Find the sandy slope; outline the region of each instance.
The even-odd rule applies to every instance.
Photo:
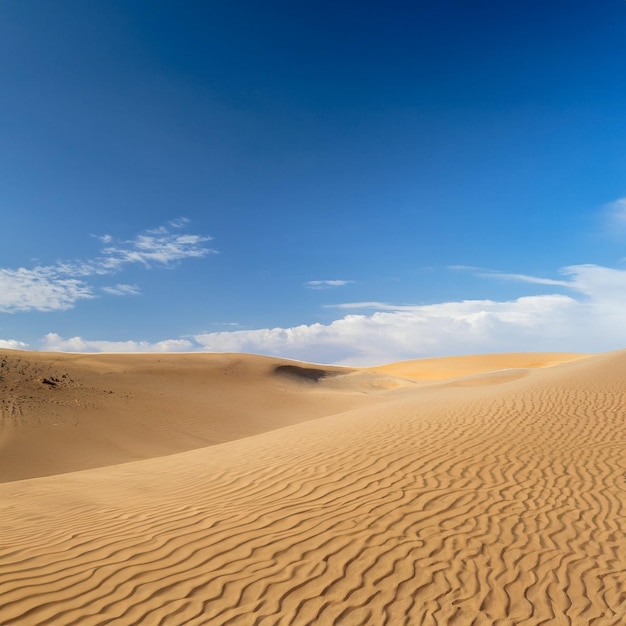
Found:
[[[272,406],[296,395],[292,410],[316,407],[302,422],[258,434],[233,431],[243,438],[164,457],[2,484],[0,624],[105,625],[260,624],[503,624],[625,624],[626,613],[626,351],[538,369],[491,373],[479,368],[466,378],[414,384],[388,377],[390,373],[346,372],[322,378],[313,371],[274,369],[288,362],[239,356],[250,374],[242,374],[232,403],[245,408],[248,383],[257,395],[247,406],[270,415]],[[264,409],[264,387],[280,380],[284,388],[273,389]],[[109,357],[125,367],[129,357]],[[72,381],[85,374],[76,369]]]
[[[505,370],[546,367],[584,358],[589,356],[575,353],[505,353],[450,357],[433,358],[405,361],[374,367],[370,371],[396,376],[424,380],[437,380]]]
[[[330,414],[374,401],[370,381],[375,380],[383,390],[387,385],[406,384],[386,376],[361,373],[345,368],[323,367],[303,367],[294,362],[258,356],[230,354],[173,354],[87,355],[7,351],[0,354],[0,440],[2,444],[0,463],[0,482],[56,474],[175,453],[244,437]],[[351,374],[342,394],[328,389],[320,391],[315,376],[324,375],[327,383],[338,374]]]

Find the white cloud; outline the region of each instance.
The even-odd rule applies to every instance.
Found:
[[[190,223],[189,219],[185,217],[180,217],[169,221],[168,224],[171,228],[183,228],[186,226]]]
[[[55,333],[48,333],[41,342],[41,349],[47,351],[74,352],[176,352],[189,351],[194,345],[186,339],[171,339],[152,343],[144,341],[94,341],[86,340],[80,337],[64,338]]]
[[[43,311],[65,310],[73,307],[77,301],[96,297],[93,285],[88,281],[89,277],[110,275],[122,271],[126,265],[138,263],[148,268],[153,266],[170,267],[175,263],[188,258],[201,258],[216,251],[204,245],[212,239],[208,236],[171,232],[170,229],[179,229],[187,225],[187,220],[181,218],[157,229],[139,234],[134,239],[122,241],[115,245],[107,245],[114,241],[110,234],[98,238],[106,245],[100,256],[92,259],[60,262],[50,265],[31,268],[0,268],[0,312],[13,313],[32,310]],[[133,295],[139,293],[138,287],[119,284],[114,286],[104,286],[101,291],[113,295]]]
[[[349,314],[329,324],[302,325],[294,327],[200,334],[193,337],[205,350],[257,352],[323,362],[364,365],[429,356],[490,352],[544,350],[592,352],[618,349],[626,345],[626,270],[590,265],[576,265],[563,268],[564,281],[517,274],[488,274],[532,284],[550,285],[567,289],[568,294],[531,295],[507,301],[472,300],[424,305],[396,305],[380,302],[359,302],[334,305],[337,309],[374,311],[367,314]]]
[[[28,344],[24,342],[12,339],[0,339],[0,349],[4,349],[25,350],[29,348]]]
[[[524,350],[577,349],[573,348],[557,348],[557,344],[569,342],[576,330],[568,317],[577,304],[573,298],[561,295],[532,296],[504,302],[478,300],[409,307],[405,306],[395,310],[389,304],[386,310],[367,315],[347,315],[327,325],[317,324],[259,330],[209,333],[194,336],[195,341],[206,351],[253,352],[323,362],[364,365],[435,355]]]
[[[355,282],[351,280],[311,280],[304,283],[308,288],[315,289],[324,289],[336,287],[344,286]]]
[[[114,286],[107,286],[102,288],[102,291],[111,295],[127,296],[128,295],[137,295],[141,292],[137,286],[128,284],[118,284]]]
[[[354,310],[365,309],[381,311],[387,310],[394,311],[415,309],[415,305],[396,305],[394,304],[376,301],[366,301],[362,302],[353,302],[325,305],[325,308],[331,308],[349,310]]]
[[[49,311],[70,309],[78,300],[89,299],[95,297],[91,286],[76,278],[68,278],[64,273],[54,266],[44,267],[9,269],[0,269],[0,312],[11,313],[30,310]]]
[[[585,296],[591,301],[601,301],[604,307],[610,302],[616,302],[621,306],[626,305],[626,270],[604,267],[592,264],[582,264],[563,267],[559,273],[570,278],[563,280],[559,280],[530,276],[522,274],[509,274],[492,271],[482,271],[476,274],[482,277],[504,279],[544,285],[561,286]]]
[[[101,269],[106,273],[120,269],[124,264],[140,263],[147,267],[156,264],[167,266],[174,262],[187,258],[200,258],[217,251],[204,246],[205,242],[210,241],[210,237],[188,234],[175,235],[161,227],[158,232],[152,231],[148,233],[138,235],[135,239],[123,242],[120,246],[110,246],[103,249],[104,255],[91,262],[94,273],[100,273]]]
[[[511,280],[536,284],[554,286],[571,287],[571,283],[567,281],[547,278],[537,277],[521,274],[514,274],[492,271],[486,270],[488,271],[480,271],[476,273],[476,276],[506,280]]]
[[[608,204],[606,208],[608,211],[609,218],[611,225],[618,226],[622,228],[626,228],[626,198],[622,198]]]

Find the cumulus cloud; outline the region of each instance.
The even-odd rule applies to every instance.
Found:
[[[64,338],[55,333],[48,333],[41,342],[41,349],[47,351],[74,352],[181,352],[188,351],[193,348],[193,344],[185,339],[170,339],[152,343],[145,341],[116,341],[86,340],[80,337]]]
[[[0,349],[6,349],[25,350],[29,348],[28,344],[24,342],[12,339],[0,339]]]
[[[556,349],[559,342],[567,343],[574,331],[568,317],[577,301],[565,295],[545,296],[530,296],[511,301],[473,300],[394,309],[392,305],[368,315],[360,314],[349,314],[329,324],[312,324],[292,327],[229,332],[207,333],[194,336],[194,340],[206,351],[253,352],[308,360],[356,365],[366,365],[427,356],[476,352],[527,350],[532,349]]]
[[[141,233],[134,238],[111,245],[114,241],[110,235],[98,237],[105,246],[99,255],[87,260],[63,261],[46,266],[42,265],[31,268],[0,268],[0,312],[13,313],[32,310],[50,311],[71,309],[78,301],[96,297],[91,278],[115,274],[123,270],[125,265],[140,264],[147,268],[155,266],[170,267],[186,258],[198,258],[217,252],[204,244],[212,239],[206,236],[177,232],[187,224],[187,220],[180,218],[156,229]],[[119,284],[114,286],[105,286],[101,290],[111,295],[134,295],[140,292],[136,286]]]
[[[314,280],[308,281],[304,284],[309,288],[314,289],[326,289],[336,287],[344,286],[355,282],[351,280],[342,280],[332,279],[330,280]]]
[[[536,284],[558,287],[567,292],[542,295],[530,295],[512,300],[471,300],[424,305],[397,305],[381,302],[359,302],[334,305],[338,309],[352,312],[328,324],[299,325],[294,327],[197,334],[193,339],[204,349],[210,351],[236,351],[257,352],[323,362],[364,365],[429,356],[488,352],[542,350],[596,352],[626,347],[626,270],[590,265],[574,265],[562,269],[563,280],[515,274],[489,273],[481,270],[481,275]]]

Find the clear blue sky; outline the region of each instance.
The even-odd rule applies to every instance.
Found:
[[[249,351],[317,361],[362,364],[423,356],[516,350],[598,351],[626,347],[626,6],[625,0],[346,2],[139,0],[3,0],[0,4],[0,346],[68,350],[184,350]]]

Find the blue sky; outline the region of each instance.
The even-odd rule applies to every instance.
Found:
[[[429,356],[519,350],[605,351],[626,346],[626,1],[334,2],[119,0],[4,0],[0,5],[0,347],[72,351],[173,350],[243,351],[355,365]]]

